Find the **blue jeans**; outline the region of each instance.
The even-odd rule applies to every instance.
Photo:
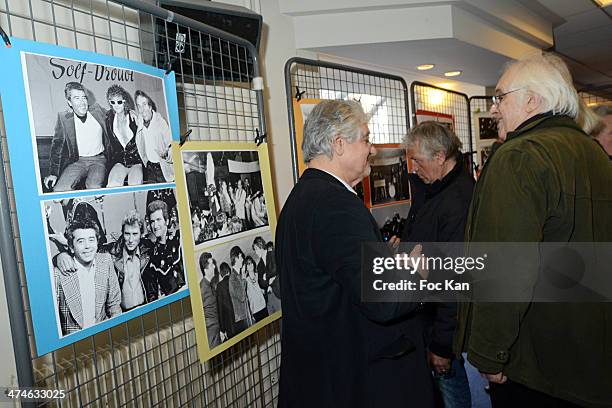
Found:
[[[471,398],[468,380],[465,369],[461,361],[454,359],[451,364],[451,368],[447,373],[442,375],[434,373],[434,380],[443,400],[445,408],[471,408]]]
[[[74,190],[84,178],[85,180],[85,189],[95,189],[103,187],[106,176],[106,159],[103,153],[90,157],[79,157],[79,160],[68,165],[63,171],[54,187],[54,192]]]

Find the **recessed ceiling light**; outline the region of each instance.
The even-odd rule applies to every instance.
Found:
[[[417,69],[422,71],[429,70],[435,67],[435,65],[433,64],[424,64],[417,66]]]
[[[453,77],[458,76],[462,74],[462,71],[456,70],[458,71],[452,71],[446,72],[445,71],[444,76],[449,77]]]

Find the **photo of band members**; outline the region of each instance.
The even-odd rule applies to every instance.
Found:
[[[263,188],[261,170],[257,151],[242,150],[240,151],[217,151],[191,152],[187,151],[182,153],[194,241],[196,245],[209,241],[268,226],[268,216]]]
[[[60,337],[77,332],[147,304],[153,303],[187,288],[174,188],[44,201],[42,204],[47,228],[50,269],[52,273],[53,294]]]
[[[271,239],[271,231],[236,240],[228,244],[221,245],[195,253],[203,307],[204,319],[209,349],[216,347],[281,309],[280,292],[280,280],[277,272],[274,254],[274,244]]]
[[[39,192],[44,193],[61,192],[174,182],[174,175],[170,147],[172,136],[170,128],[163,79],[135,71],[75,60],[25,53],[23,57],[27,98],[39,178]]]

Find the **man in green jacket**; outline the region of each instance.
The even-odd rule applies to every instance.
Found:
[[[600,146],[587,136],[589,117],[572,84],[571,76],[563,60],[551,55],[542,55],[515,62],[509,66],[498,82],[491,112],[498,119],[502,133],[507,132],[507,139],[488,160],[475,189],[466,227],[466,242],[612,242],[612,164]],[[461,306],[455,341],[455,353],[467,352],[468,360],[486,376],[491,385],[491,398],[494,407],[536,406],[541,407],[612,407],[612,303],[546,303],[533,301],[506,303],[466,303]],[[534,289],[539,278],[539,264],[537,260],[513,271],[512,282],[528,293]],[[478,278],[475,274],[473,290],[477,290]]]

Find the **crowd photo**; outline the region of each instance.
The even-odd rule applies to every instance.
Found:
[[[196,245],[209,241],[262,227],[268,226],[268,217],[260,167],[257,151],[224,151],[190,152],[183,152],[183,161],[188,194],[194,241]]]
[[[26,95],[31,123],[42,193],[60,192],[173,182],[174,174],[170,147],[172,136],[170,128],[163,79],[130,70],[40,55],[25,54],[24,65],[29,91]]]
[[[186,282],[174,189],[162,189],[109,195],[53,200],[42,202],[46,220],[50,267],[60,336],[66,336],[178,292],[186,287]]]
[[[274,254],[274,245],[271,239],[271,234],[268,230],[265,234],[242,238],[229,245],[221,245],[199,253],[196,257],[199,264],[200,289],[209,349],[213,348],[241,333],[249,327],[269,316],[281,309],[280,292],[280,280],[277,272]]]

